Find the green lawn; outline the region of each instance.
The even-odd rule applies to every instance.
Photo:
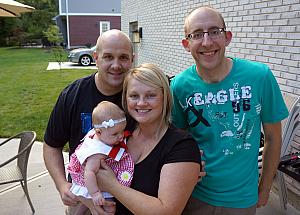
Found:
[[[44,133],[48,120],[49,116],[59,94],[62,89],[74,80],[78,78],[83,77],[94,72],[96,70],[59,70],[47,71],[46,69],[49,61],[55,61],[53,56],[48,49],[37,49],[29,48],[25,49],[17,48],[0,48],[0,137],[8,137],[21,131],[26,130],[32,130],[36,131],[38,140],[42,142]]]

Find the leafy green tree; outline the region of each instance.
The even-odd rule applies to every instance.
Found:
[[[54,25],[50,25],[47,30],[48,31],[43,31],[43,35],[48,39],[48,41],[52,43],[52,45],[56,45],[60,44],[63,40],[63,38],[60,32],[59,33],[59,29],[58,26]]]
[[[56,61],[59,65],[60,70],[61,68],[61,63],[64,58],[65,52],[62,46],[59,45],[63,42],[63,38],[59,30],[58,26],[54,25],[50,25],[47,30],[43,32],[44,35],[51,44],[52,44],[51,49],[52,52]]]
[[[16,28],[16,20],[14,19],[3,17],[4,18],[0,18],[0,46],[3,46],[10,42],[10,38],[12,35],[11,33],[14,28]]]
[[[20,2],[35,7],[35,11],[28,13],[24,13],[19,17],[15,18],[9,17],[0,17],[0,46],[9,45],[14,45],[21,44],[24,42],[34,42],[36,41],[41,42],[43,39],[43,31],[48,28],[49,25],[53,25],[53,19],[58,13],[58,1],[48,0],[17,0]]]

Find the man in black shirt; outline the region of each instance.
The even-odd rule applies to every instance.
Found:
[[[125,75],[132,65],[134,56],[132,44],[128,36],[118,30],[111,30],[104,33],[98,38],[96,50],[94,56],[98,70],[96,73],[84,78],[76,80],[62,91],[52,111],[44,137],[45,143],[43,149],[44,160],[47,168],[54,182],[64,204],[72,207],[78,205],[78,202],[70,191],[71,184],[66,179],[62,150],[65,144],[69,143],[70,154],[74,152],[80,141],[88,131],[92,128],[91,115],[93,108],[100,102],[106,100],[114,103],[121,107],[122,87]]]

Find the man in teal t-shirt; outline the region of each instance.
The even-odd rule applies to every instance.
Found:
[[[288,116],[288,111],[283,100],[280,90],[275,78],[269,68],[264,64],[236,58],[229,58],[225,56],[225,47],[229,45],[233,34],[227,30],[221,14],[211,7],[201,7],[192,11],[185,20],[185,32],[186,38],[182,40],[183,47],[193,56],[196,64],[176,76],[171,82],[171,87],[174,99],[173,122],[177,127],[187,129],[197,141],[200,147],[204,152],[203,159],[206,163],[206,176],[197,184],[183,214],[255,214],[256,207],[264,206],[267,202],[272,183],[278,164],[281,147],[281,121]],[[259,181],[258,176],[258,155],[260,139],[261,124],[265,133],[267,145],[264,149],[263,171]]]

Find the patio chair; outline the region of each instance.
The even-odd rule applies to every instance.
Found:
[[[293,134],[291,136],[291,140],[290,138],[291,144],[290,142],[291,148],[289,149],[289,153],[296,152],[300,152],[300,123],[299,121],[295,129],[294,130]]]
[[[292,142],[291,140],[295,139],[295,131],[299,128],[297,128],[299,123],[300,117],[300,99],[299,97],[291,96],[287,94],[284,94],[283,96],[289,111],[289,116],[283,121],[282,126],[283,131],[282,134],[282,142],[281,153],[280,157],[282,157],[290,153]],[[278,170],[277,171],[275,181],[277,183],[280,202],[281,213],[286,215],[287,209],[287,201],[288,203],[287,190],[286,185],[284,177],[284,173]]]
[[[287,150],[289,146],[289,139],[293,130],[293,127],[296,122],[299,121],[300,115],[300,97],[291,96],[291,95],[284,93],[283,96],[286,105],[289,111],[289,115],[287,118],[282,121],[282,140],[281,157],[287,154]],[[261,131],[260,144],[258,162],[259,174],[261,174],[262,162],[262,156],[265,140],[264,138],[263,127]]]
[[[265,133],[261,132],[260,141],[260,145],[258,159],[258,164],[259,176],[261,175],[262,169],[262,157],[264,145],[265,139],[264,134]]]
[[[300,119],[300,98],[298,97],[292,96],[288,94],[283,94],[283,97],[289,111],[289,115],[286,119],[282,121],[282,140],[281,157],[289,153],[287,150],[291,148],[291,139],[293,139],[293,131],[295,130],[298,123]],[[275,182],[278,186],[278,191],[280,202],[281,213],[286,215],[287,205],[287,190],[285,185],[284,174],[278,170],[277,171],[275,179]],[[261,137],[261,139],[259,151],[258,162],[259,174],[261,174],[262,169],[262,156],[264,145],[264,137],[262,132]]]
[[[33,131],[24,131],[13,136],[0,143],[0,149],[1,151],[1,146],[7,143],[14,144],[16,139],[19,139],[19,147],[16,155],[12,155],[9,159],[0,164],[0,185],[16,182],[20,182],[24,192],[26,196],[30,206],[33,213],[35,213],[35,210],[29,196],[27,185],[27,166],[30,152],[33,144],[36,138],[36,133]]]
[[[300,97],[296,97],[294,100],[294,102],[290,110],[288,111],[290,112],[289,116],[286,120],[285,122],[285,126],[283,128],[283,135],[281,153],[281,157],[287,154],[289,149],[290,149],[290,140],[292,133],[294,130],[296,126],[296,125],[300,120]]]
[[[287,196],[287,192],[285,180],[285,173],[284,173],[281,171],[277,170],[276,178],[275,179],[278,185],[280,203],[282,214],[286,214],[287,207],[287,203],[288,199]],[[284,153],[282,156],[289,154],[293,152],[299,152],[300,150],[300,121],[297,121],[291,130],[293,130],[288,140],[286,141],[288,142],[287,153]]]

